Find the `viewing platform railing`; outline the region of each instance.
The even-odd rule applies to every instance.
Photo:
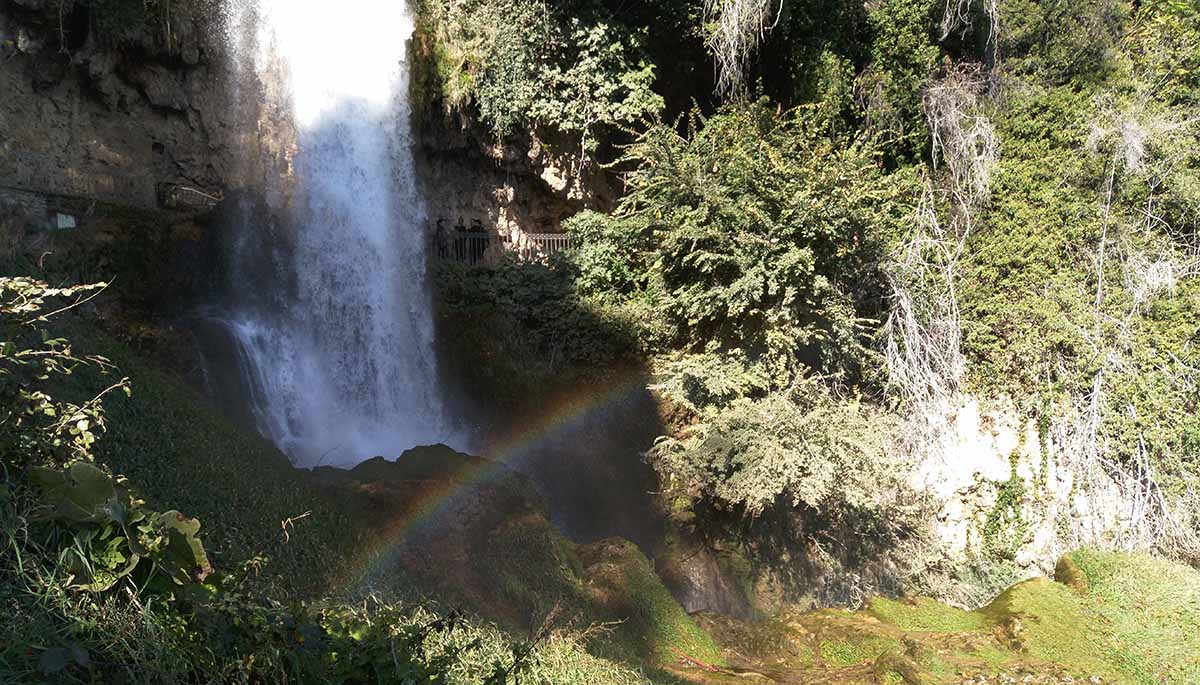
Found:
[[[520,261],[540,261],[571,248],[570,235],[563,233],[522,233],[514,240],[505,240],[492,233],[469,231],[453,231],[432,235],[432,255],[437,258],[456,261],[470,265],[480,265],[496,261],[505,253],[514,254]]]

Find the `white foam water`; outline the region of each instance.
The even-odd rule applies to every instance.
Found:
[[[307,0],[258,0],[254,5],[259,36],[255,63],[262,74],[269,64],[282,64],[296,135],[293,199],[281,220],[290,227],[287,250],[262,250],[261,226],[238,226],[230,263],[233,298],[218,316],[236,345],[247,403],[260,431],[300,465],[353,463],[378,454],[394,456],[414,445],[459,441],[439,395],[430,299],[425,287],[424,217],[415,183],[410,138],[406,47],[414,26],[404,0],[342,0],[334,5]]]

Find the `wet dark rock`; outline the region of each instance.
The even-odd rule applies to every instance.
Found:
[[[182,112],[186,111],[189,106],[189,98],[184,88],[183,75],[178,71],[169,69],[161,65],[140,65],[130,70],[129,77],[139,88],[151,105],[161,108]]]
[[[748,578],[739,578],[733,568],[738,563],[701,544],[689,545],[678,543],[667,547],[668,551],[655,559],[657,571],[672,594],[689,613],[710,612],[748,619],[757,615],[745,585],[750,582]]]

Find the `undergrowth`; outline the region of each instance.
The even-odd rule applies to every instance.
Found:
[[[284,476],[289,466],[260,447],[256,460],[238,467],[233,457],[256,458],[240,449],[233,431],[217,417],[188,406],[188,398],[164,380],[146,405],[110,415],[104,410],[110,395],[124,391],[137,403],[127,378],[115,378],[112,359],[82,351],[48,332],[60,310],[83,308],[102,286],[56,289],[33,279],[0,277],[0,391],[6,411],[0,420],[3,487],[0,493],[0,595],[6,611],[0,613],[0,672],[23,682],[330,682],[387,681],[498,684],[517,681],[554,683],[645,682],[638,671],[588,655],[578,633],[542,630],[522,642],[458,614],[395,604],[373,596],[294,600],[268,579],[279,573],[313,573],[308,585],[331,568],[338,549],[299,539],[268,546],[285,560],[280,570],[260,556],[245,553],[279,524],[280,506],[289,506],[285,490],[303,480]],[[160,512],[140,497],[136,482],[113,473],[127,467],[148,479],[160,501],[189,500],[213,515],[214,565],[202,541],[200,522],[175,510]],[[247,509],[260,506],[248,519],[219,515],[220,507]],[[354,542],[348,521],[329,520],[344,537],[336,545]],[[111,454],[95,447],[115,437]],[[128,422],[124,443],[116,426]],[[321,496],[304,501],[319,510]],[[189,421],[201,421],[206,431],[196,431]],[[108,386],[90,384],[108,375]],[[231,457],[221,459],[219,440]],[[185,435],[198,442],[174,443]],[[215,464],[204,464],[215,448]]]
[[[1077,565],[1088,581],[1070,586],[1041,577],[1018,583],[978,610],[964,611],[927,598],[873,599],[860,611],[832,610],[786,613],[764,624],[746,625],[717,615],[700,617],[734,661],[744,669],[786,673],[796,682],[850,685],[884,682],[955,684],[966,682],[1098,682],[1136,685],[1196,683],[1200,667],[1195,658],[1200,620],[1200,573],[1191,568],[1141,554],[1123,554],[1084,548],[1064,558],[1059,567]]]

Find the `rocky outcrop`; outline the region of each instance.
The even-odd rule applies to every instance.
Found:
[[[963,397],[948,419],[939,452],[920,462],[912,477],[914,487],[929,492],[940,505],[933,529],[944,551],[957,558],[984,557],[1011,562],[1022,577],[1051,573],[1060,555],[1081,545],[1107,545],[1128,527],[1132,508],[1112,481],[1083,482],[1069,452],[1033,417],[1022,415],[1001,402],[988,406],[969,396]]]
[[[678,602],[690,613],[705,611],[745,619],[752,619],[758,614],[754,605],[754,588],[750,587],[749,568],[744,574],[739,574],[732,566],[749,564],[733,555],[722,554],[702,544],[694,544],[680,549],[677,545],[665,545],[664,550],[655,557],[656,571]]]
[[[350,469],[315,468],[315,480],[335,499],[349,503],[370,526],[361,560],[350,565],[363,572],[344,581],[346,591],[381,590],[396,585],[405,591],[414,589],[524,633],[551,627],[606,625],[608,650],[620,658],[641,663],[668,664],[682,654],[710,661],[717,656],[715,646],[676,602],[655,574],[650,562],[633,542],[611,537],[580,546],[565,537],[547,518],[546,504],[529,480],[500,463],[459,453],[440,445],[410,449],[393,462],[377,457]]]
[[[219,40],[210,37],[218,27],[204,25],[180,11],[171,17],[169,32],[156,22],[104,32],[92,4],[47,2],[42,0],[9,0],[0,3],[0,118],[0,185],[24,190],[100,200],[131,207],[150,208],[162,206],[162,189],[185,187],[216,198],[233,171],[235,105]]]
[[[484,231],[490,237],[489,252],[493,257],[505,249],[519,251],[529,244],[528,234],[561,233],[563,220],[583,209],[611,210],[620,194],[615,176],[592,161],[586,161],[571,144],[548,132],[522,132],[502,141],[496,141],[487,129],[464,112],[446,112],[438,104],[417,114],[414,130],[418,181],[425,197],[429,229]]]
[[[221,12],[208,12],[208,24],[177,10],[167,29],[158,21],[106,30],[94,3],[60,3],[43,0],[0,0],[0,123],[0,187],[93,200],[140,209],[209,206],[232,188],[260,189],[273,206],[286,205],[294,138],[285,112],[277,111],[286,98],[273,91],[283,83],[259,83],[258,75],[240,70],[228,46],[228,26],[219,25]],[[550,132],[522,132],[500,143],[467,113],[447,113],[440,103],[421,105],[414,113],[414,139],[419,185],[424,189],[428,227],[481,229],[489,234],[492,253],[526,244],[526,234],[559,233],[563,220],[583,208],[611,209],[620,191],[614,174],[593,162],[584,162],[577,145]],[[270,169],[247,168],[260,163]]]

